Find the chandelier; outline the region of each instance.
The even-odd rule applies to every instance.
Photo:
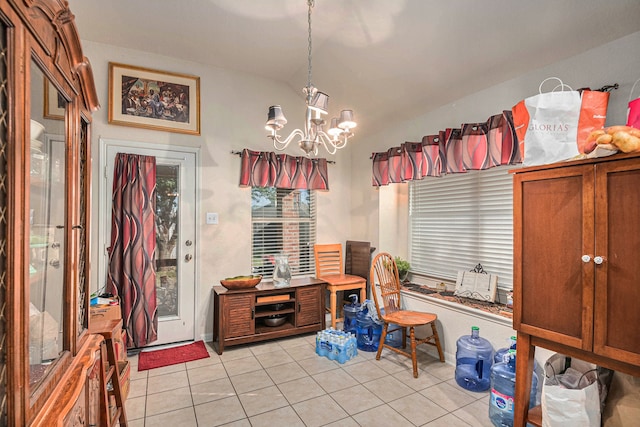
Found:
[[[318,154],[318,146],[322,145],[331,154],[335,154],[337,150],[345,147],[348,139],[354,135],[352,130],[357,125],[353,118],[353,110],[342,110],[339,117],[331,119],[329,129],[325,132],[324,128],[326,121],[322,116],[328,114],[328,95],[317,90],[311,83],[312,69],[312,54],[311,15],[315,0],[307,0],[308,8],[308,77],[307,86],[302,89],[306,99],[306,109],[304,129],[295,129],[286,138],[282,139],[278,132],[287,122],[280,105],[269,106],[268,117],[265,128],[271,133],[267,136],[272,139],[276,150],[282,151],[298,136],[298,146],[309,156]]]

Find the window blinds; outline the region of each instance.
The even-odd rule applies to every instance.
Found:
[[[471,171],[414,181],[409,184],[410,263],[413,272],[455,282],[458,270],[471,270],[480,262],[486,272],[498,275],[498,288],[512,289],[513,217],[513,203],[512,176],[507,172],[514,166],[504,166],[481,171]]]

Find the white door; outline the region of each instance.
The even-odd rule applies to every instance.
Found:
[[[125,153],[152,156],[156,157],[156,204],[157,224],[156,241],[156,284],[158,319],[158,340],[149,345],[158,345],[193,340],[195,336],[195,331],[196,241],[196,151],[178,147],[171,148],[154,146],[147,144],[101,139],[102,153],[101,162],[104,173],[104,189],[101,193],[103,226],[101,247],[105,248],[105,254],[99,274],[100,280],[105,281],[108,264],[106,249],[110,244],[113,170],[116,153]]]

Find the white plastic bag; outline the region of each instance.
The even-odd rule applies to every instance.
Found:
[[[543,384],[541,401],[542,411],[542,427],[600,427],[601,419],[601,404],[597,370],[588,363],[572,359],[560,354],[555,354],[546,361],[544,369],[545,379]]]
[[[577,140],[578,125],[581,107],[581,98],[579,92],[572,89],[556,77],[551,77],[544,80],[540,85],[539,94],[525,99],[524,103],[529,115],[529,120],[524,147],[524,158],[523,165],[528,166],[553,163],[570,159],[579,154]],[[542,87],[545,82],[553,79],[561,82],[550,92],[542,93]]]

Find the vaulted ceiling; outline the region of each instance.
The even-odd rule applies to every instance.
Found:
[[[505,0],[316,0],[312,16],[313,51],[313,85],[330,95],[330,112],[352,107],[360,124],[366,126],[408,118],[417,110],[424,112],[527,72],[575,55],[640,30],[640,0],[545,0],[527,1]],[[82,39],[129,48],[254,74],[283,82],[298,92],[307,82],[307,0],[69,0]]]

